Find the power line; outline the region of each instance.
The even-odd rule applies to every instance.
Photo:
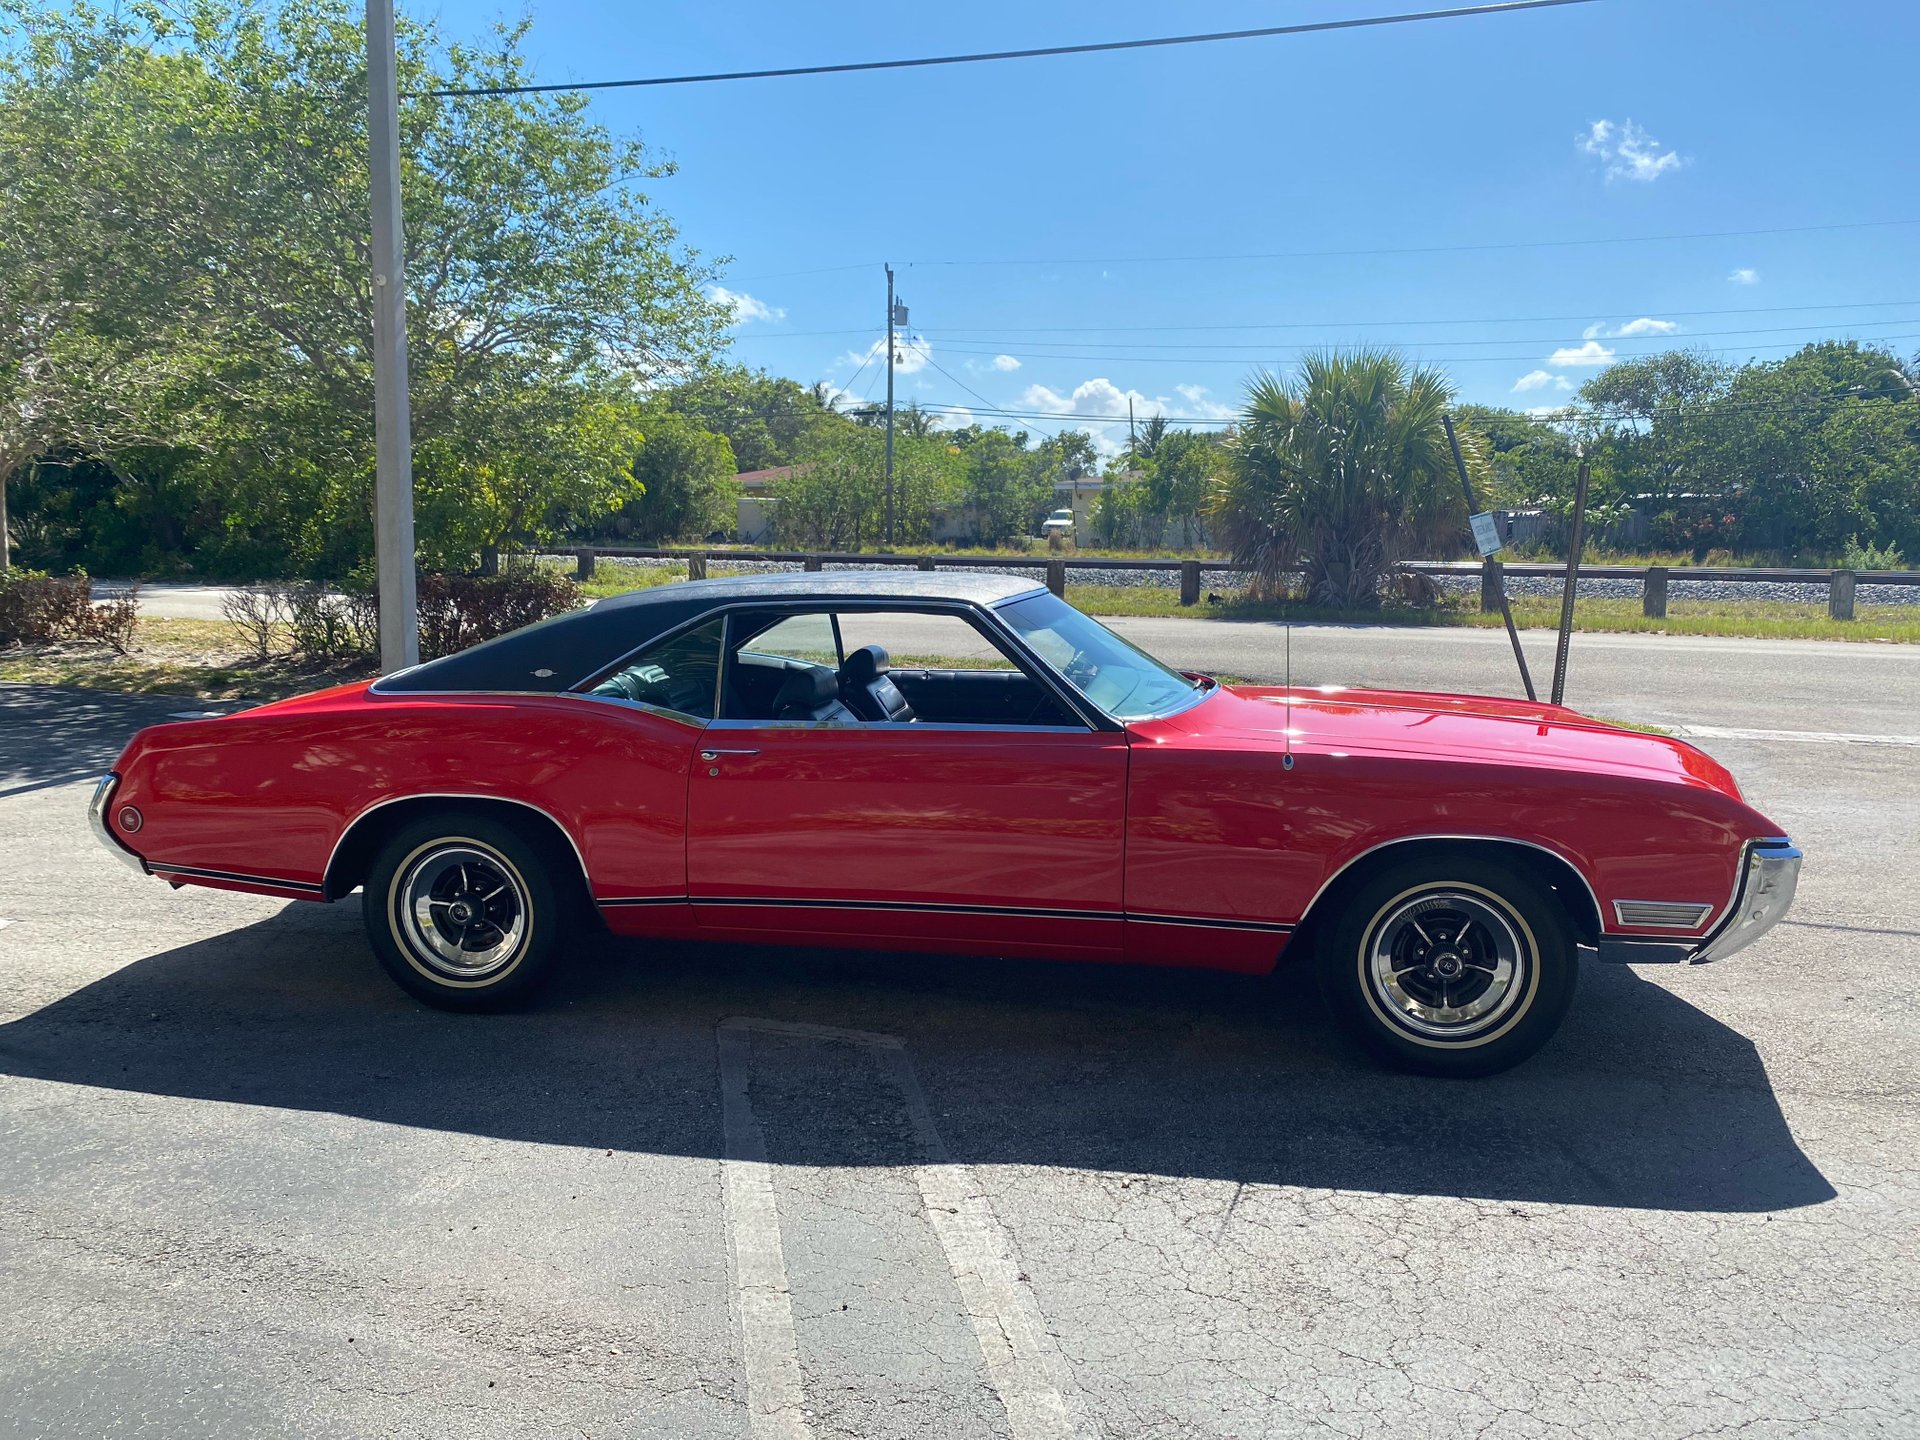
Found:
[[[928,267],[986,267],[1056,265],[1096,265],[1229,262],[1286,259],[1370,257],[1486,252],[1753,237],[1920,225],[1920,218],[1847,222],[1768,228],[1630,236],[1472,243],[1452,245],[1358,249],[1354,248],[1231,253],[1147,256],[955,259],[904,262],[901,268]]]
[[[1021,353],[1032,359],[1076,361],[1103,364],[1111,363],[1252,366],[1260,364],[1261,354],[1277,357],[1284,352],[1326,348],[1309,345],[1277,346],[1257,354],[1232,356],[1210,355],[1148,355],[1101,353],[1066,353],[1026,349]],[[1509,355],[1458,355],[1435,357],[1435,362],[1449,366],[1473,363],[1544,363],[1551,360],[1536,353]],[[1712,354],[1748,354],[1760,351],[1801,349],[1806,342],[1796,340],[1752,345],[1705,347],[1686,346],[1691,351]],[[1862,338],[1875,345],[1920,338],[1920,332],[1903,332]],[[993,348],[975,349],[949,345],[948,353],[979,355],[998,354]],[[1450,342],[1460,344],[1497,342]],[[1418,351],[1418,345],[1404,348]],[[1626,358],[1646,358],[1638,354]]]
[[[1367,28],[1595,3],[1591,0],[1502,0],[1498,3],[1222,32],[1201,33],[1141,39],[903,59],[569,83],[444,88],[408,93],[419,98],[481,97],[604,90],[868,72],[1148,49]]]
[[[1844,329],[1851,335],[1856,327],[1910,325],[1920,320],[1920,314],[1882,319],[1845,322],[1808,322],[1792,325],[1685,332],[1681,331],[1622,334],[1511,336],[1471,339],[1383,339],[1372,342],[1383,346],[1423,348],[1528,344],[1557,345],[1576,340],[1683,344],[1689,340],[1742,335],[1802,333],[1826,325]],[[965,343],[946,345],[955,354],[998,354],[1010,349],[1035,358],[1101,358],[1097,355],[1054,353],[1071,345],[1076,351],[1103,351],[1124,345],[1151,350],[1192,351],[1252,351],[1266,354],[1275,349],[1312,349],[1343,344],[1329,339],[1263,343],[1215,342],[1204,344],[1134,340],[1105,343],[1067,339],[1039,343],[1055,347],[1050,353],[1013,340],[1012,333],[946,331],[945,335],[984,344],[990,348],[969,348]],[[851,329],[810,332],[788,332],[756,338],[809,338],[867,333]],[[1920,300],[1903,304],[1920,306]]]

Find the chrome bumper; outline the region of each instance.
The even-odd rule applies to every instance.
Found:
[[[1691,963],[1698,964],[1720,960],[1739,951],[1763,935],[1789,911],[1796,889],[1803,854],[1785,837],[1751,840],[1745,847],[1732,901],[1718,926],[1690,956]]]
[[[108,823],[108,812],[120,777],[115,773],[110,772],[99,779],[89,805],[89,818],[91,827],[97,839],[122,862],[138,873],[144,875],[148,873],[144,861],[116,839]]]

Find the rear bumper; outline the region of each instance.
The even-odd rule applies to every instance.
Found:
[[[96,838],[123,863],[142,875],[149,873],[143,860],[119,841],[113,833],[108,821],[112,800],[120,778],[117,773],[108,772],[99,779],[89,805],[89,821]]]
[[[1708,963],[1732,955],[1761,937],[1787,914],[1795,895],[1803,853],[1784,836],[1748,841],[1743,850],[1740,872],[1730,905],[1717,926],[1689,958],[1693,964]]]

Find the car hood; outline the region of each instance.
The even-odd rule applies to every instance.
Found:
[[[1739,790],[1728,770],[1703,752],[1675,738],[1627,729],[1559,706],[1485,696],[1319,687],[1228,686],[1175,719],[1182,729],[1229,743],[1286,749],[1289,737],[1296,750],[1559,769],[1589,773],[1604,771],[1707,788],[1740,800]]]

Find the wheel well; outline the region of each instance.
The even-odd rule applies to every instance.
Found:
[[[552,816],[532,805],[489,798],[420,796],[385,802],[358,817],[338,842],[323,881],[325,899],[331,900],[343,897],[365,882],[373,860],[389,836],[398,828],[427,815],[458,814],[484,816],[513,827],[544,852],[553,863],[555,881],[564,886],[571,877],[576,882],[579,898],[590,904],[590,886],[580,854],[568,834]]]
[[[1495,839],[1411,839],[1380,846],[1356,859],[1317,895],[1294,933],[1302,953],[1310,953],[1313,935],[1338,914],[1344,895],[1388,867],[1423,858],[1441,859],[1469,855],[1522,871],[1544,887],[1564,910],[1581,944],[1596,945],[1601,931],[1601,917],[1591,888],[1572,864],[1557,854],[1520,842]]]

